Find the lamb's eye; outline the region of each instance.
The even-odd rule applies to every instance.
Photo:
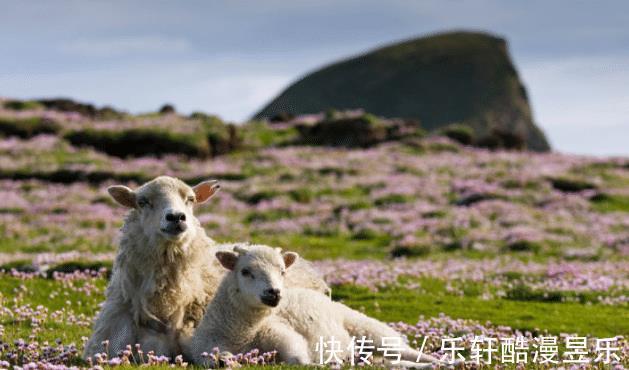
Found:
[[[249,277],[253,278],[253,275],[252,275],[250,270],[248,269],[243,269],[241,272],[242,276]]]
[[[195,202],[195,197],[193,196],[188,196],[186,199],[186,203],[189,204],[191,204]]]
[[[282,269],[281,271],[281,275],[284,276],[286,272],[286,270]]]
[[[138,199],[138,203],[137,201],[139,207],[143,207],[150,206],[150,203],[148,199],[144,197],[142,197]]]

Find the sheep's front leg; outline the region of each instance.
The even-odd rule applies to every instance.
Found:
[[[109,358],[114,357],[129,345],[133,346],[136,342],[137,336],[136,327],[131,316],[129,307],[125,305],[120,305],[115,302],[109,302],[103,307],[94,324],[94,330],[92,335],[86,344],[84,355],[85,359],[90,358],[99,353],[106,353]]]
[[[269,325],[259,333],[256,342],[260,350],[264,352],[268,352],[276,350],[279,361],[289,364],[296,364],[305,365],[311,363],[309,352],[308,344],[304,337],[285,324],[277,322]]]
[[[168,357],[172,360],[177,355],[181,352],[177,338],[175,333],[170,329],[160,330],[159,331],[148,327],[140,327],[138,337],[138,342],[141,346],[142,350],[146,353],[153,351],[155,355],[162,355]]]

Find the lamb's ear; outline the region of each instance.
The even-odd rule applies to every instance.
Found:
[[[208,181],[204,181],[193,187],[193,190],[195,194],[196,199],[196,203],[201,204],[207,201],[213,196],[220,190],[220,186],[217,180],[210,180]]]
[[[121,185],[115,185],[114,186],[110,186],[107,190],[114,200],[120,204],[126,207],[131,208],[137,208],[136,196],[135,192],[131,189],[125,186]]]
[[[286,268],[288,268],[296,262],[299,257],[299,256],[297,253],[293,252],[286,252],[282,254]]]
[[[235,253],[227,251],[220,251],[215,254],[222,266],[229,270],[234,270],[235,267],[238,259],[238,257]]]

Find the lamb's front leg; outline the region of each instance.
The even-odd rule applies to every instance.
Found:
[[[259,350],[264,352],[277,351],[277,357],[279,361],[289,364],[294,364],[305,365],[311,363],[308,344],[305,338],[287,325],[280,322],[273,322],[259,332],[255,341]]]

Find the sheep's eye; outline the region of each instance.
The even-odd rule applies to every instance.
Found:
[[[241,272],[242,276],[249,277],[253,278],[253,276],[249,269],[243,269]]]
[[[195,197],[193,196],[188,196],[186,199],[186,203],[189,204],[191,204],[195,202]]]
[[[281,275],[284,276],[286,272],[286,270],[282,269],[281,271]]]

